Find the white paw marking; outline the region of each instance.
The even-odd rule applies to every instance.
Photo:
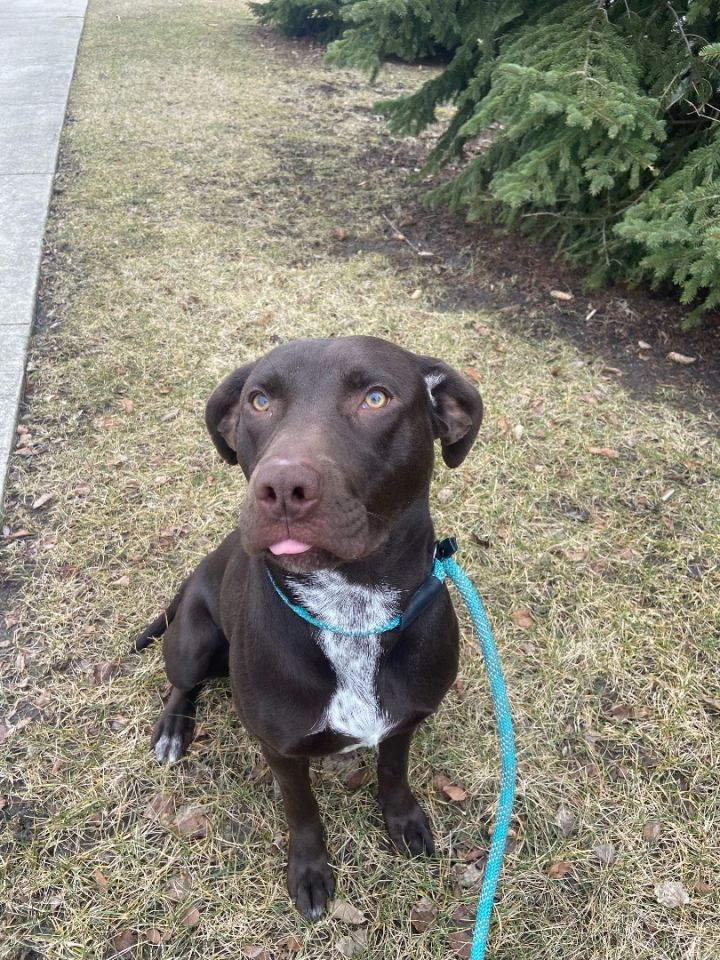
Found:
[[[358,740],[341,752],[353,750],[360,746],[375,746],[389,734],[397,722],[388,715],[379,702],[376,685],[378,663],[381,653],[380,635],[375,634],[365,637],[351,637],[323,630],[318,632],[319,645],[330,662],[337,678],[337,687],[319,720],[308,733],[313,734],[327,729]],[[385,584],[370,588],[348,582],[344,576],[336,571],[323,571],[302,581],[290,581],[289,585],[300,603],[317,618],[345,631],[365,631],[390,620],[399,613],[399,592]]]
[[[160,763],[167,763],[170,765],[178,761],[182,755],[182,739],[178,736],[170,736],[163,734],[156,743],[154,750],[156,758]]]

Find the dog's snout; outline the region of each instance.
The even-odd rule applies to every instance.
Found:
[[[256,474],[253,485],[256,500],[261,510],[273,519],[299,520],[312,511],[319,501],[321,492],[321,481],[318,472],[306,462],[300,461],[274,460],[261,465]]]

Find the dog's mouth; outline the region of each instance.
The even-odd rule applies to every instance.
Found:
[[[268,548],[275,557],[302,554],[312,549],[312,545],[295,539],[285,539],[270,545]]]
[[[254,499],[248,496],[241,511],[240,524],[243,547],[249,555],[264,555],[265,560],[275,566],[293,573],[312,572],[324,569],[333,569],[343,564],[359,561],[371,554],[387,539],[389,525],[380,522],[370,514],[362,503],[354,498],[337,498],[324,510],[299,519],[266,517],[258,509]]]
[[[347,560],[335,554],[322,547],[295,540],[285,540],[268,546],[264,552],[274,565],[287,572],[295,574],[309,573],[322,570],[332,570]]]
[[[374,536],[351,541],[340,541],[330,544],[324,538],[311,541],[297,539],[292,537],[264,544],[258,544],[259,552],[263,554],[276,566],[291,573],[308,573],[324,569],[330,570],[344,564],[361,560],[375,551],[385,538]]]

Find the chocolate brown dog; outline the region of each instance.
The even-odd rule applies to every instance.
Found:
[[[458,626],[446,587],[427,593],[435,539],[428,506],[435,438],[439,439],[446,465],[458,467],[472,446],[483,416],[480,394],[450,366],[434,358],[419,356],[375,337],[291,341],[235,371],[216,388],[207,405],[206,424],[219,453],[229,464],[239,463],[249,483],[238,527],[185,580],[169,607],[136,641],[138,650],[163,633],[165,667],[173,689],[153,731],[152,744],[159,762],[178,761],[192,739],[196,699],[205,678],[230,674],[235,708],[247,730],[256,737],[281,789],[289,830],[288,888],[300,912],[313,919],[322,913],[334,889],[319,812],[309,781],[309,757],[378,745],[378,798],[391,839],[413,855],[435,852],[428,822],[406,780],[409,749],[414,728],[437,708],[457,674]],[[321,625],[308,624],[288,603],[301,608]],[[400,626],[383,629],[400,615]]]

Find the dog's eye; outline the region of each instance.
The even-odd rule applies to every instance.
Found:
[[[259,412],[266,412],[270,405],[269,398],[263,392],[259,391],[253,394],[250,398],[250,402],[254,409]]]
[[[380,409],[386,406],[390,399],[389,395],[383,390],[379,388],[374,388],[366,394],[362,405],[363,407],[375,410]]]

